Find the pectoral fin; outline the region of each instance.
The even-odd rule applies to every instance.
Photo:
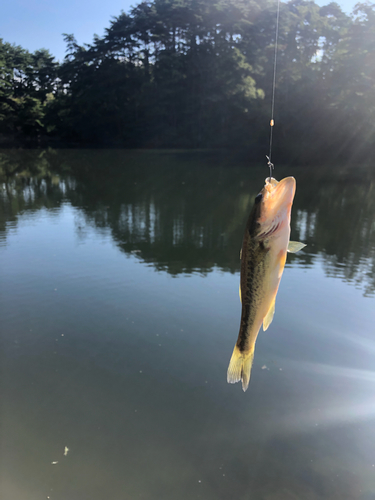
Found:
[[[266,331],[271,323],[272,322],[275,311],[275,299],[274,299],[271,305],[269,310],[263,320],[263,331]]]
[[[240,260],[242,260],[242,247],[240,250]]]
[[[241,288],[241,284],[239,287],[239,295],[241,303],[242,303]]]
[[[289,242],[287,250],[287,251],[291,253],[295,253],[297,252],[306,246],[307,245],[300,242],[290,241]]]

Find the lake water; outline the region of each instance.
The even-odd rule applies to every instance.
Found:
[[[239,255],[246,218],[267,174],[266,165],[253,168],[215,154],[165,151],[0,151],[0,176],[1,466],[1,498],[5,500],[138,500],[316,500],[375,500],[375,171],[373,166],[277,167],[274,177],[295,176],[298,185],[293,209],[291,239],[305,242],[308,246],[297,255],[289,255],[277,298],[275,318],[267,332],[259,332],[249,390],[226,383],[226,371],[238,333],[241,306],[238,295],[240,261]]]

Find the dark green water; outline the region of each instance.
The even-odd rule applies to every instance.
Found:
[[[300,168],[277,167],[275,176],[295,175],[298,187],[292,213],[292,239],[308,243],[304,251],[289,256],[278,294],[274,321],[267,332],[259,334],[249,390],[243,394],[240,385],[227,385],[226,370],[239,329],[239,252],[245,222],[255,196],[262,187],[268,169],[243,166],[203,153],[104,151],[1,151],[0,156],[0,214],[1,428],[1,498],[5,500],[105,500],[110,499],[219,500],[374,500],[375,496],[375,169],[365,166]]]

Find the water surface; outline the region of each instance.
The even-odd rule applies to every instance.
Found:
[[[240,385],[226,384],[226,371],[239,328],[239,252],[246,218],[267,174],[266,166],[250,167],[213,154],[164,151],[1,151],[0,156],[0,190],[1,452],[1,497],[7,500],[143,499],[266,500],[375,499],[375,174],[373,168],[356,165],[341,167],[277,167],[276,178],[294,174],[298,187],[292,213],[292,238],[308,244],[298,255],[289,255],[278,295],[274,320],[268,331],[259,334],[249,390],[243,394]]]

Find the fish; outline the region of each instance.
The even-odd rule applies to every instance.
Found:
[[[263,323],[263,331],[267,330],[273,320],[275,309],[275,301],[285,264],[288,251],[294,253],[305,247],[303,243],[290,241],[290,228],[291,210],[296,188],[296,182],[294,177],[286,177],[279,182],[272,177],[268,177],[262,190],[256,197],[254,204],[247,221],[240,257],[241,261],[240,286],[239,290],[242,307],[239,335],[231,357],[227,373],[227,383],[235,383],[241,380],[243,391],[247,390],[249,384],[254,355],[256,339]]]

